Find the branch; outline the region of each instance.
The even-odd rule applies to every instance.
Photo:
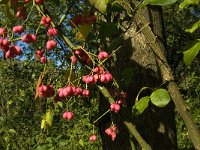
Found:
[[[119,114],[120,120],[121,118],[123,122],[128,129],[130,133],[131,133],[138,142],[141,145],[142,149],[147,150],[151,150],[151,148],[147,142],[143,139],[137,130],[135,125],[133,125],[133,123],[125,121],[124,116],[120,116]],[[113,103],[115,102],[111,95],[110,94],[105,87],[102,86],[98,86],[98,87],[100,91],[104,96],[107,100],[108,98],[109,103]]]
[[[200,149],[200,134],[198,129],[195,123],[194,122],[192,117],[190,113],[187,109],[187,106],[179,90],[177,85],[174,81],[174,79],[172,71],[167,61],[166,57],[164,53],[164,49],[163,43],[159,41],[152,31],[153,30],[149,27],[151,26],[147,26],[141,31],[145,37],[147,42],[151,47],[156,55],[159,66],[160,72],[161,70],[162,78],[163,82],[167,82],[168,84],[167,88],[177,109],[183,120],[187,128],[189,136],[196,149]],[[135,18],[136,22],[140,22],[142,25],[143,26],[147,24],[148,24],[148,22],[142,13],[139,11],[135,16]]]

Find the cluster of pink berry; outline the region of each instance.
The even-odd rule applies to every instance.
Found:
[[[23,34],[21,41],[27,43],[28,44],[36,42],[37,38],[36,35],[32,34],[25,34],[24,36]]]
[[[22,53],[22,52],[19,46],[14,45],[10,45],[9,41],[5,38],[7,36],[7,32],[6,28],[0,28],[0,35],[2,38],[0,40],[0,47],[5,54],[6,59],[13,58],[14,58],[18,55],[21,55]]]
[[[20,19],[26,19],[27,17],[27,11],[25,5],[17,8],[17,13],[16,11],[15,17],[19,18]],[[19,0],[12,0],[11,2],[11,6],[12,4],[14,6],[15,4],[15,6],[19,4],[17,4],[18,2],[21,3],[21,1]],[[44,1],[42,0],[35,0],[35,4],[39,5],[44,3]],[[26,4],[30,2],[32,0],[24,0],[24,4]]]
[[[95,74],[91,75],[87,75],[82,77],[82,81],[88,84],[93,84],[99,81],[102,83],[107,83],[111,81],[113,77],[112,78],[112,74],[107,71],[104,71],[104,69],[102,67],[98,66],[97,67],[93,69],[93,73]]]
[[[61,88],[60,88],[56,91],[58,91],[58,93],[55,97],[54,100],[56,101],[60,101],[64,100],[65,97],[72,96],[82,96],[80,95],[87,97],[89,97],[90,93],[91,92],[87,89],[84,89],[84,90],[79,87],[75,87],[68,85],[68,86]]]
[[[52,85],[44,85],[44,84],[40,86],[38,90],[38,93],[40,97],[52,97],[54,94],[54,90]]]
[[[105,130],[105,133],[109,136],[110,136],[113,141],[114,141],[117,135],[118,130],[117,126],[114,125],[110,127]]]
[[[72,20],[73,23],[72,26],[76,25],[76,26],[84,24],[92,24],[96,21],[96,17],[94,15],[88,16],[84,16],[79,15],[75,16]]]

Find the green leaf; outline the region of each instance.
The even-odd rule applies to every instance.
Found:
[[[109,0],[89,0],[91,4],[92,5],[100,11],[100,12],[105,13],[107,9],[107,6],[109,2]]]
[[[157,89],[157,90],[153,92],[150,96],[151,102],[158,107],[165,107],[170,101],[170,96],[167,90],[163,89]]]
[[[143,5],[148,5],[146,4],[155,5],[159,5],[160,6],[172,4],[178,1],[176,0],[144,0]]]
[[[125,68],[125,69],[122,74],[124,80],[126,85],[130,85],[129,84],[132,80],[132,78],[134,74],[133,68],[129,67]]]
[[[79,141],[79,144],[82,146],[84,146],[84,142],[81,138]]]
[[[187,29],[184,31],[192,33],[197,30],[200,26],[200,20],[196,22],[195,22],[190,29]]]
[[[9,100],[7,101],[8,105],[10,105],[14,102],[11,100]]]
[[[143,112],[148,106],[148,104],[150,100],[149,96],[144,96],[146,97],[142,97],[139,101],[136,102],[135,107],[138,111],[139,113],[143,113]]]
[[[53,110],[52,112],[49,108],[49,110],[47,110],[46,115],[46,123],[50,126],[52,126],[54,113],[53,114]]]
[[[90,31],[92,27],[92,24],[84,24],[80,26],[79,30],[76,35],[76,39],[80,41],[81,40],[86,40]]]
[[[41,122],[41,129],[45,129],[44,128],[46,124],[46,120],[45,117],[44,117]]]
[[[189,5],[194,4],[198,5],[200,2],[200,0],[184,0],[181,4],[180,2],[179,9],[181,10],[188,6]]]
[[[17,134],[15,130],[13,129],[9,129],[9,133],[13,134]]]
[[[198,40],[197,40],[193,46],[184,52],[183,53],[184,56],[183,57],[184,62],[186,65],[187,66],[191,65],[191,64],[194,59],[198,54],[200,50],[200,39]]]

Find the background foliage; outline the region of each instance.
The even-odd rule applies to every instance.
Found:
[[[0,110],[0,149],[36,149],[40,150],[44,149],[82,149],[101,149],[101,141],[99,136],[98,141],[94,143],[90,143],[88,139],[88,135],[92,134],[93,127],[90,122],[92,118],[98,116],[98,103],[94,100],[88,101],[84,99],[78,101],[74,100],[71,106],[75,112],[76,118],[71,122],[63,121],[61,115],[64,107],[62,103],[58,103],[54,112],[53,126],[41,129],[41,121],[46,114],[46,110],[48,110],[46,103],[49,101],[45,101],[34,102],[35,88],[36,81],[43,70],[43,66],[38,62],[20,59],[22,60],[9,60],[5,62],[1,59],[0,64],[0,101],[1,105]],[[199,20],[200,8],[196,6],[190,6],[187,10],[179,11],[178,4],[176,4],[165,7],[164,12],[168,49],[168,55],[169,61],[176,75],[176,79],[178,82],[185,99],[194,118],[200,128],[200,112],[199,108],[200,104],[199,100],[200,98],[200,77],[199,54],[194,60],[191,66],[185,67],[183,60],[183,53],[191,42],[198,38],[199,30],[198,30],[192,34],[184,31],[192,26],[191,25]],[[189,140],[185,126],[178,114],[177,117],[177,125],[178,145],[179,149],[191,149],[194,147]],[[64,79],[58,77],[64,74],[62,66],[58,71],[53,70],[53,65],[55,68],[55,64],[51,63],[50,68],[51,75],[52,80],[62,81]],[[83,13],[79,6],[81,5],[79,1],[73,1],[74,4],[71,9],[67,10],[70,13],[74,14]],[[60,49],[65,48],[63,43],[60,43],[60,47],[56,50],[55,54],[49,54],[51,58],[57,61],[62,59],[55,57],[57,53],[61,53]],[[3,14],[11,15],[9,18],[12,18],[12,11],[16,11],[14,7],[11,11],[5,6]],[[73,35],[74,31],[62,25],[63,31],[68,35]],[[63,6],[61,6],[56,1],[51,5],[54,5],[62,11],[66,11]],[[104,4],[97,5],[100,12],[104,13],[106,9]],[[56,12],[52,16],[58,16],[62,14],[58,10],[57,13],[52,7],[52,11]],[[102,31],[104,27],[110,25],[102,23]],[[32,28],[35,24],[30,24],[26,27]],[[27,58],[29,58],[31,51],[27,51]],[[7,25],[12,27],[13,20],[9,20],[11,23]],[[96,112],[95,116],[90,116],[91,112]],[[30,47],[24,47],[25,50],[32,48]],[[67,53],[62,55],[67,57]],[[109,1],[102,1],[106,3]],[[68,5],[73,5],[69,3]]]

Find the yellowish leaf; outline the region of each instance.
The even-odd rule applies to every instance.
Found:
[[[86,40],[89,33],[92,27],[92,24],[84,24],[80,26],[79,29],[79,30],[76,34],[76,39],[79,40]]]

